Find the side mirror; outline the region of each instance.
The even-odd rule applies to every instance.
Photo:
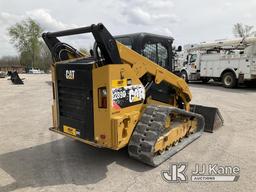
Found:
[[[177,52],[181,52],[182,50],[182,46],[179,45],[177,49]]]
[[[90,50],[90,54],[93,58],[94,54],[94,52],[91,48]]]

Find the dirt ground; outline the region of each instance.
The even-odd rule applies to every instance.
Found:
[[[193,95],[193,103],[218,107],[224,117],[225,125],[212,134],[207,133],[157,168],[152,168],[129,158],[126,150],[116,151],[94,148],[49,131],[47,130],[51,125],[51,86],[47,83],[50,79],[50,75],[20,75],[25,78],[25,85],[13,85],[6,79],[0,79],[0,192],[20,191],[60,191],[65,192],[76,191],[110,191],[114,192],[137,191],[217,191],[255,191],[256,185],[256,141],[255,137],[256,131],[256,88],[225,89],[217,85],[190,84]],[[239,166],[241,171],[239,180],[235,182],[202,183],[188,181],[187,183],[168,183],[161,178],[161,170],[168,170],[170,164],[176,162],[188,162],[188,175],[197,163]]]

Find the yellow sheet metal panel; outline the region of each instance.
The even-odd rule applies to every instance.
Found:
[[[130,65],[124,64],[119,65],[113,64],[111,65],[107,65],[99,68],[93,69],[93,85],[94,107],[94,127],[95,139],[97,143],[105,147],[114,149],[118,149],[127,145],[131,134],[139,118],[142,107],[145,97],[145,92],[144,87],[139,80],[136,75],[132,70]],[[102,87],[106,87],[107,91],[107,108],[100,108],[99,106],[98,89]]]
[[[112,125],[112,128],[113,148],[118,149],[119,149],[127,145],[129,141],[131,135],[133,131],[133,130],[137,123],[140,115],[140,112],[138,111],[132,111],[129,113],[124,114],[126,115],[120,116],[113,116],[111,121]]]
[[[57,99],[57,87],[56,82],[57,84],[56,75],[55,65],[52,65],[51,68],[52,74],[51,72],[52,76],[52,89],[53,95],[52,110],[53,128],[54,127],[58,128],[59,126],[58,121],[59,123],[58,118],[59,120],[58,114],[57,101],[56,97]]]

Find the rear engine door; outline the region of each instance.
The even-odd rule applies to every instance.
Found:
[[[92,140],[94,139],[93,112],[93,106],[92,83],[92,64],[69,63],[65,64],[56,64],[57,88],[57,96],[59,112],[59,125],[60,130],[75,137],[79,137],[83,139]]]

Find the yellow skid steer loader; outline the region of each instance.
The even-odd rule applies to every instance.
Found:
[[[128,145],[129,156],[152,166],[157,166],[201,136],[205,126],[210,133],[213,128],[221,126],[224,122],[217,108],[212,108],[196,105],[190,106],[192,96],[188,86],[184,80],[171,72],[172,54],[172,38],[149,34],[136,34],[128,36],[121,36],[114,38],[108,31],[102,23],[86,27],[56,32],[44,33],[42,37],[50,50],[54,61],[52,69],[53,107],[52,105],[53,126],[50,130],[78,140],[96,147],[103,147],[118,150]],[[88,57],[71,46],[58,40],[58,37],[80,34],[91,33],[95,39],[95,44],[90,56]]]

